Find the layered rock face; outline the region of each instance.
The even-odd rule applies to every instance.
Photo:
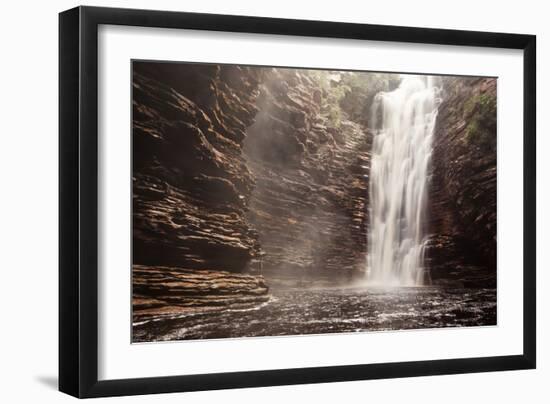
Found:
[[[268,287],[262,277],[233,273],[224,271],[194,270],[172,267],[133,265],[133,322],[142,322],[152,319],[177,317],[185,314],[225,309],[235,309],[240,310],[254,307],[269,300]]]
[[[263,273],[274,281],[313,279],[346,282],[365,268],[366,250],[368,177],[371,137],[360,125],[344,119],[334,120],[327,89],[321,89],[314,71],[209,65],[136,63],[134,67],[133,92],[133,144],[134,156],[133,199],[134,263],[142,266],[139,273],[150,270],[152,276],[159,277],[158,267],[198,270]],[[155,289],[136,289],[139,299],[157,298]]]
[[[430,232],[432,236],[428,245],[427,254],[433,280],[438,283],[449,281],[461,282],[464,286],[496,286],[496,83],[496,79],[486,78],[450,78],[443,78],[443,101],[440,107],[434,135],[433,166],[429,202]]]
[[[242,144],[247,126],[251,125],[257,112],[255,104],[259,77],[257,72],[236,67],[204,66],[186,65],[183,70],[179,64],[146,64],[135,63],[133,85],[133,202],[134,262],[139,264],[170,265],[188,268],[242,271],[258,247],[257,235],[243,217],[255,182],[242,156]]]
[[[186,276],[177,276],[190,270],[208,271],[210,279],[228,279],[227,271],[241,273],[259,248],[258,236],[245,219],[248,201],[254,185],[254,180],[242,156],[242,144],[246,130],[252,123],[258,111],[255,105],[261,72],[239,67],[204,66],[169,64],[152,64],[135,62],[133,81],[133,256],[134,268],[134,286],[142,280],[154,280],[154,286],[134,288],[134,321],[144,316],[139,312],[154,305],[156,312],[162,304],[172,307],[173,300],[167,299],[167,287],[176,291],[186,290]],[[260,290],[266,296],[267,288],[259,288],[247,279],[235,278],[230,283],[240,285],[233,289],[234,297],[240,299],[247,292],[255,298]],[[207,293],[211,289],[199,288],[195,294]],[[181,304],[186,305],[185,298],[185,293],[180,296]],[[259,276],[256,282],[260,284],[263,280]]]
[[[248,129],[244,145],[244,153],[255,180],[255,186],[252,192],[247,217],[259,234],[261,252],[250,263],[250,270],[264,272],[272,284],[282,283],[311,285],[316,282],[347,283],[364,268],[366,263],[368,172],[370,160],[371,136],[358,124],[345,120],[331,120],[327,90],[321,89],[313,71],[287,69],[269,69],[265,74],[258,101],[259,112],[253,125]]]

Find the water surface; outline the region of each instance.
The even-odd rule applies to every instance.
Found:
[[[171,319],[160,319],[134,325],[134,342],[169,340],[224,338],[332,333],[474,326],[496,325],[496,289],[454,289],[431,287],[412,287],[410,288],[376,289],[353,288],[273,290],[270,301],[255,309],[243,310],[221,309],[214,312],[199,313]]]

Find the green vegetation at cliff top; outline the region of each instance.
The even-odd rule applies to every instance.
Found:
[[[496,145],[496,123],[497,116],[496,96],[485,94],[478,94],[467,100],[464,106],[463,115],[465,119],[469,122],[466,128],[466,133],[465,140],[468,145],[477,146],[484,150],[493,149]]]
[[[339,127],[343,119],[348,119],[362,124],[367,125],[370,118],[370,109],[374,96],[380,92],[385,91],[390,91],[397,87],[400,81],[399,75],[386,73],[356,72],[343,72],[315,71],[310,74],[318,83],[324,99],[323,112],[331,124],[335,127]]]

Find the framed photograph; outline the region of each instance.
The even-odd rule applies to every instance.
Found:
[[[527,35],[156,11],[80,7],[60,13],[60,258],[59,389],[78,398],[433,375],[536,368],[535,219],[535,36]]]

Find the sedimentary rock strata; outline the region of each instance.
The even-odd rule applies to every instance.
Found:
[[[434,136],[433,169],[430,197],[430,232],[432,236],[428,250],[434,280],[457,279],[462,280],[467,285],[477,285],[494,286],[496,282],[496,149],[496,79],[486,78],[445,78],[443,84],[443,102],[440,107]]]
[[[178,65],[154,65],[161,67],[159,71],[143,70],[138,62],[134,67],[133,92],[133,250],[135,263],[178,266],[188,268],[242,271],[258,247],[257,235],[243,217],[255,182],[242,156],[242,142],[246,128],[250,125],[257,111],[253,101],[258,88],[252,72],[225,70],[217,66],[207,70],[200,69],[193,77],[180,76]],[[230,81],[225,76],[241,78]],[[181,94],[193,96],[192,100]]]
[[[172,318],[188,314],[223,309],[245,309],[254,307],[269,300],[268,289],[263,277],[239,274],[224,271],[196,270],[172,267],[133,265],[133,322],[137,323],[153,319],[166,318]]]
[[[252,269],[262,266],[272,278],[317,279],[329,277],[334,282],[347,282],[364,268],[366,249],[368,174],[371,135],[359,124],[346,120],[332,122],[327,112],[327,95],[323,93],[310,73],[287,69],[273,69],[265,74],[270,78],[261,85],[258,101],[259,112],[253,125],[248,129],[243,151],[255,180],[255,186],[251,196],[247,218],[258,232],[262,257],[256,257],[251,264]]]

